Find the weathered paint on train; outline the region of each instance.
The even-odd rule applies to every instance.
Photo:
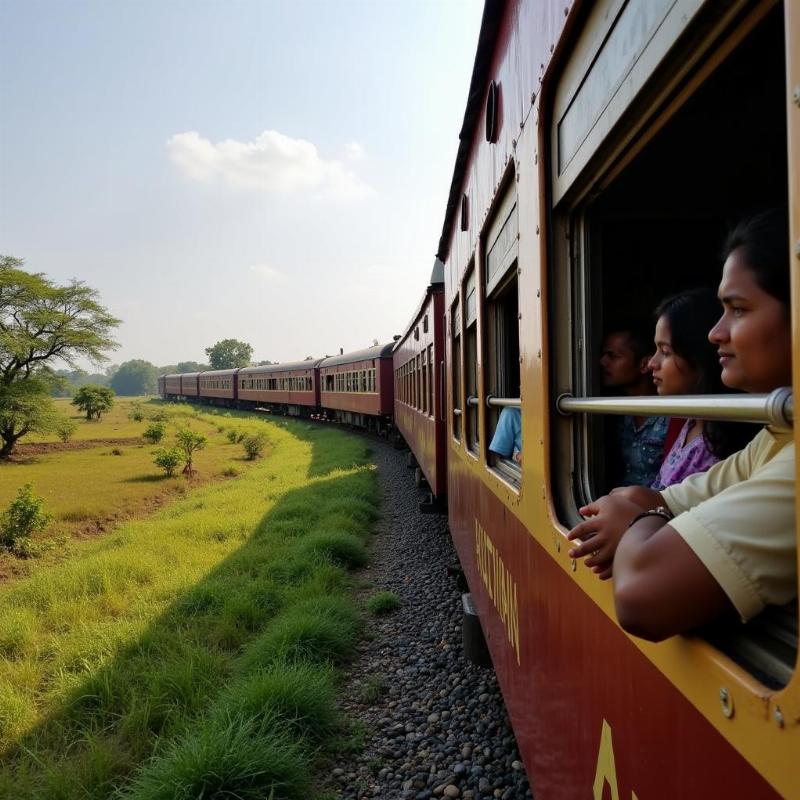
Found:
[[[393,398],[393,379],[391,354],[392,344],[375,346],[362,351],[327,358],[320,363],[320,404],[325,409],[337,410],[378,417],[390,417],[392,412]],[[326,391],[326,376],[334,376],[339,373],[373,369],[376,370],[376,382],[374,391],[366,392],[338,391]]]
[[[315,408],[320,404],[319,373],[318,367],[321,359],[304,362],[243,368],[237,373],[238,389],[238,397],[242,402],[258,403]],[[288,379],[297,378],[310,380],[312,388],[308,390],[289,389],[285,390],[274,390],[263,388],[247,388],[249,380],[278,379]]]
[[[462,132],[466,146],[459,157],[439,253],[445,264],[447,309],[460,296],[462,279],[474,263],[481,297],[484,252],[481,234],[497,200],[513,181],[516,186],[519,220],[519,322],[524,451],[521,490],[517,493],[488,468],[483,448],[476,457],[448,432],[448,488],[451,531],[475,600],[534,793],[538,800],[576,798],[800,797],[800,772],[795,761],[800,748],[800,683],[796,674],[783,690],[771,691],[701,639],[678,636],[656,645],[627,636],[616,623],[611,587],[567,555],[566,528],[556,517],[550,480],[551,448],[549,429],[553,401],[548,385],[548,241],[550,217],[546,202],[549,177],[547,155],[552,121],[544,98],[558,77],[559,57],[591,3],[511,0],[487,5],[469,100],[482,108],[492,79],[501,87],[500,117],[494,145],[485,140],[483,111]],[[786,102],[790,152],[792,241],[800,246],[800,101]],[[790,94],[800,86],[800,5],[792,1],[784,4]],[[453,387],[448,369],[448,431],[453,429],[453,407],[463,408],[467,379],[461,370],[461,386]],[[793,329],[795,352],[800,352],[800,282],[793,280]],[[455,211],[466,195],[466,230],[462,230]],[[486,340],[485,319],[478,311],[478,340]],[[485,430],[485,404],[478,404],[480,430]],[[451,318],[448,310],[448,353],[452,353]],[[795,382],[800,381],[800,358],[794,358]],[[719,696],[724,688],[729,699],[726,714]],[[478,348],[478,387],[484,377]]]

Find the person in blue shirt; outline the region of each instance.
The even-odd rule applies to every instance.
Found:
[[[522,455],[521,409],[512,407],[504,407],[501,411],[494,435],[489,446],[490,451],[500,456],[520,463]]]
[[[604,388],[612,395],[643,396],[654,394],[655,389],[648,363],[654,349],[651,335],[640,326],[631,326],[612,330],[604,339],[600,365]],[[620,419],[616,433],[619,461],[616,485],[624,486],[651,485],[658,473],[664,456],[664,443],[669,424],[669,417],[653,417],[625,416]]]

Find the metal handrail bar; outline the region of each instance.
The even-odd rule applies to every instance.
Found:
[[[766,394],[716,395],[688,395],[656,397],[575,397],[567,393],[557,397],[556,410],[563,415],[578,413],[623,415],[692,417],[707,420],[725,420],[766,424],[781,428],[791,428],[793,424],[793,397],[791,388],[783,387]]]
[[[490,394],[486,398],[486,404],[490,407],[499,407],[501,408],[506,407],[521,408],[521,398],[504,398],[496,397]]]
[[[467,407],[468,406],[478,406],[480,401],[478,397],[472,396],[468,396],[466,400]]]
[[[453,410],[453,415],[455,416],[459,416],[462,414],[462,410],[460,408],[454,407]]]

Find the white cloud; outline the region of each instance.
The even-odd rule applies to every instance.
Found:
[[[315,145],[302,139],[293,139],[273,130],[266,130],[249,143],[228,139],[215,143],[203,137],[196,130],[175,134],[168,139],[167,146],[172,161],[190,179],[203,182],[220,181],[234,188],[280,193],[311,191],[317,196],[336,199],[351,199],[370,195],[374,191],[351,170],[338,161],[322,159]]]
[[[265,263],[261,263],[259,264],[254,264],[250,266],[250,271],[264,279],[271,282],[282,282],[287,278],[286,274],[280,270]]]
[[[349,161],[360,161],[366,156],[365,151],[362,145],[354,141],[346,144],[345,149],[346,155]]]

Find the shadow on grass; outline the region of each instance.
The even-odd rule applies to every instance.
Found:
[[[164,474],[148,474],[146,475],[140,475],[131,477],[124,480],[125,483],[158,483],[173,480],[179,475],[168,476]]]
[[[311,443],[310,484],[287,492],[250,531],[242,531],[243,543],[197,583],[188,588],[130,644],[93,667],[90,658],[76,658],[70,678],[71,690],[46,720],[5,749],[0,764],[0,797],[93,798],[265,798],[292,800],[309,796],[310,764],[323,738],[329,738],[335,725],[333,667],[347,658],[356,641],[360,615],[350,595],[349,568],[365,562],[364,541],[378,513],[374,471],[363,468],[369,453],[360,439],[291,422],[286,428],[295,438]]]

